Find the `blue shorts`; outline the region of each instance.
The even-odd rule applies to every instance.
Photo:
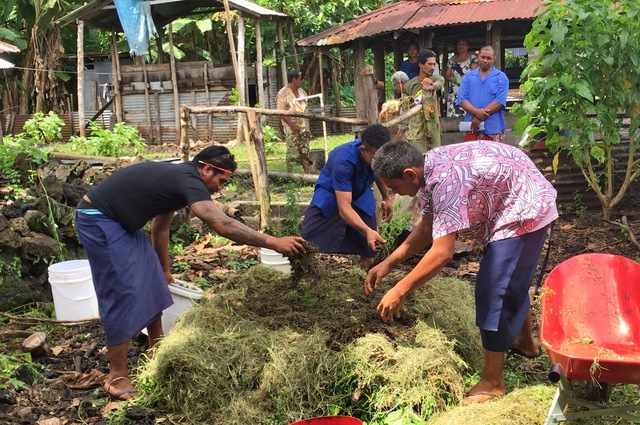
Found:
[[[141,229],[133,233],[128,232],[117,222],[101,214],[93,215],[76,211],[76,227],[80,241],[85,250],[90,264],[94,287],[96,292],[101,320],[105,331],[107,345],[115,345],[127,342],[163,314],[162,311],[174,303],[172,299],[159,259],[148,238]]]
[[[476,311],[476,324],[480,329],[483,347],[487,350],[497,352],[505,352],[510,348],[521,330],[530,309],[529,289],[537,268],[538,261],[546,238],[548,226],[533,232],[520,236],[490,243],[486,246],[477,277],[475,289]]]
[[[317,246],[320,253],[351,254],[371,258],[376,257],[376,252],[368,247],[366,238],[363,234],[346,223],[337,210],[326,218],[319,207],[312,204],[307,208],[302,225],[301,233],[303,238]],[[376,221],[375,216],[369,216],[357,207],[353,207],[356,212],[368,227],[376,230]]]

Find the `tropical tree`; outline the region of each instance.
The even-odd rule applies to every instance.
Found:
[[[66,100],[64,95],[66,91],[64,85],[65,76],[61,73],[61,59],[64,52],[63,43],[60,28],[54,24],[56,20],[72,9],[80,1],[52,0],[6,0],[2,14],[4,24],[0,24],[0,35],[22,49],[22,75],[18,76],[5,73],[6,90],[15,92],[16,87],[21,94],[19,101],[19,113],[24,114],[34,111],[53,110],[57,112],[62,112],[68,109]],[[5,108],[16,105],[4,105]]]
[[[523,72],[530,77],[523,85],[526,98],[517,111],[524,114],[516,124],[516,131],[521,131],[528,135],[545,134],[547,148],[556,154],[555,165],[560,151],[567,151],[576,163],[601,202],[604,219],[610,220],[614,207],[622,201],[631,184],[640,174],[640,161],[635,156],[638,144],[640,121],[640,39],[640,3],[636,0],[567,0],[563,2],[547,0],[542,4],[543,11],[534,22],[531,32],[525,37],[525,45],[530,52],[537,50],[537,56]],[[628,148],[625,159],[617,163],[614,151]]]

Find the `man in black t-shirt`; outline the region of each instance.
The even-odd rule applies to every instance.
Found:
[[[301,237],[278,238],[257,232],[227,216],[214,205],[210,195],[221,189],[237,166],[233,156],[226,147],[212,146],[201,151],[191,162],[176,164],[149,162],[135,164],[117,171],[87,193],[78,205],[76,213],[76,226],[79,238],[86,252],[90,265],[101,318],[105,332],[110,371],[104,382],[104,389],[115,398],[125,400],[134,396],[137,392],[128,378],[127,356],[129,340],[138,334],[142,329],[147,328],[150,349],[163,336],[161,319],[162,311],[173,303],[167,284],[173,281],[168,250],[171,223],[176,211],[186,206],[216,233],[238,243],[269,248],[289,256],[304,251]],[[151,242],[141,229],[151,219]]]

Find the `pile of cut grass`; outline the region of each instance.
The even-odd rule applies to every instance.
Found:
[[[487,402],[457,407],[446,413],[440,415],[429,425],[489,424],[496,425],[527,425],[544,423],[555,392],[557,387],[545,385],[536,385],[521,389],[517,389],[503,397],[497,398]]]
[[[429,325],[438,322],[432,316],[412,313],[409,308],[403,315],[404,321],[384,325],[374,311],[383,293],[377,293],[372,300],[363,294],[363,272],[356,270],[328,272],[321,281],[301,281],[294,289],[286,275],[260,267],[255,267],[229,281],[226,290],[186,312],[173,330],[162,342],[140,377],[140,386],[147,400],[154,402],[158,411],[181,423],[268,424],[287,424],[306,417],[330,414],[349,414],[373,424],[391,420],[424,421],[456,404],[463,396],[465,363],[456,352],[456,344],[441,330]],[[439,300],[416,297],[411,303],[435,303]],[[445,305],[421,311],[444,311]],[[449,280],[441,284],[457,287]]]

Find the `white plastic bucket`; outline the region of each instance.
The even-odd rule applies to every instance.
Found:
[[[191,283],[175,279],[175,282],[168,285],[171,293],[174,304],[163,311],[162,322],[164,334],[168,334],[178,320],[179,316],[186,310],[194,306],[203,296],[203,290]]]
[[[54,264],[48,267],[49,282],[51,285],[56,317],[59,320],[82,320],[98,318],[99,314],[97,299],[92,280],[91,271],[88,260],[72,260]]]
[[[289,259],[276,251],[266,248],[260,248],[260,256],[261,262],[263,266],[277,270],[287,274],[291,273],[291,267]]]

